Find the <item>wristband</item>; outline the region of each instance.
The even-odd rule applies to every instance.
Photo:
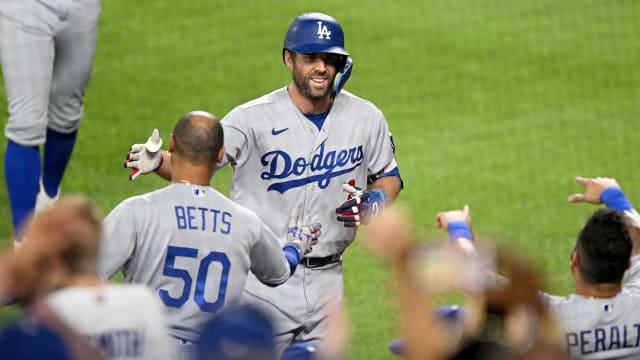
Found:
[[[290,274],[294,273],[303,256],[300,248],[297,244],[289,243],[282,248],[283,252],[288,263],[290,268]]]
[[[447,230],[449,233],[449,238],[450,242],[452,242],[459,238],[464,238],[469,240],[473,240],[473,236],[470,228],[466,222],[458,220],[448,222]]]
[[[600,196],[600,200],[609,208],[618,211],[623,211],[632,209],[634,207],[632,205],[626,197],[621,188],[614,186],[607,188],[601,192]]]
[[[375,216],[387,206],[387,193],[383,190],[381,188],[377,188],[372,191],[379,193],[381,198],[382,198],[382,202],[379,204],[382,205],[382,209],[378,209],[378,213],[374,213],[373,216]]]
[[[372,191],[377,192],[379,192],[380,193],[383,200],[383,204],[387,205],[386,204],[387,200],[387,195],[385,191],[381,188],[376,188],[376,189]]]
[[[156,172],[162,165],[164,160],[164,157],[162,152],[161,150],[160,156],[160,160],[157,167],[152,171]]]

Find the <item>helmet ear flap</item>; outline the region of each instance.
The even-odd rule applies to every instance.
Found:
[[[338,72],[344,72],[344,71],[346,67],[348,59],[349,61],[349,56],[345,55],[340,55],[339,60],[336,64],[336,68]]]
[[[341,89],[342,89],[349,78],[351,74],[353,67],[353,62],[350,56],[345,57],[345,63],[341,71],[337,73],[335,78],[333,90],[333,94],[334,96],[339,93]]]

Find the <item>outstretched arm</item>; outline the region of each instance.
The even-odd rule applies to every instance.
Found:
[[[580,177],[576,177],[576,182],[585,187],[585,192],[573,194],[568,197],[568,202],[573,203],[586,202],[592,204],[604,204],[609,208],[618,211],[623,212],[626,218],[630,234],[633,242],[632,257],[640,253],[640,216],[631,203],[626,197],[616,179],[601,177],[590,178]]]
[[[172,167],[171,158],[172,154],[167,151],[161,151],[161,155],[162,159],[160,166],[155,170],[155,173],[162,178],[166,180],[171,181],[172,175]]]
[[[396,281],[398,285],[402,327],[402,332],[407,340],[406,359],[443,359],[444,355],[440,346],[444,342],[438,330],[437,321],[431,312],[425,312],[425,296],[427,300],[427,306],[434,307],[435,301],[433,297],[420,286],[416,282],[409,263],[409,255],[412,249],[407,217],[400,208],[394,207],[386,211],[366,228],[365,244],[375,253],[392,264],[396,270]]]

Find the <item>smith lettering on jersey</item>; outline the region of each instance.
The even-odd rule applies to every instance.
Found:
[[[114,329],[98,333],[87,334],[87,337],[91,343],[100,348],[103,354],[109,359],[120,358],[145,358],[144,349],[144,329],[129,329],[123,328],[121,329]]]
[[[267,169],[260,174],[261,180],[282,179],[291,179],[279,182],[274,182],[268,186],[267,191],[276,191],[283,193],[292,188],[300,187],[310,183],[317,182],[319,188],[324,189],[328,186],[332,178],[349,173],[361,165],[364,157],[363,145],[360,145],[347,149],[330,150],[325,152],[325,144],[322,144],[317,153],[312,156],[310,162],[304,157],[300,157],[293,159],[290,154],[284,151],[280,150],[269,151],[261,156],[261,164]]]

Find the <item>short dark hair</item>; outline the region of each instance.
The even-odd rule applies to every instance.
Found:
[[[223,144],[223,130],[221,124],[214,116],[208,113],[200,111],[194,111],[186,114],[181,117],[177,123],[173,131],[175,146],[175,152],[181,156],[186,160],[200,165],[207,164],[216,163],[218,154]]]
[[[614,283],[620,283],[629,264],[632,248],[632,241],[622,213],[609,209],[599,209],[593,213],[579,233],[576,245],[576,251],[579,257],[579,270],[585,281],[591,284]]]

